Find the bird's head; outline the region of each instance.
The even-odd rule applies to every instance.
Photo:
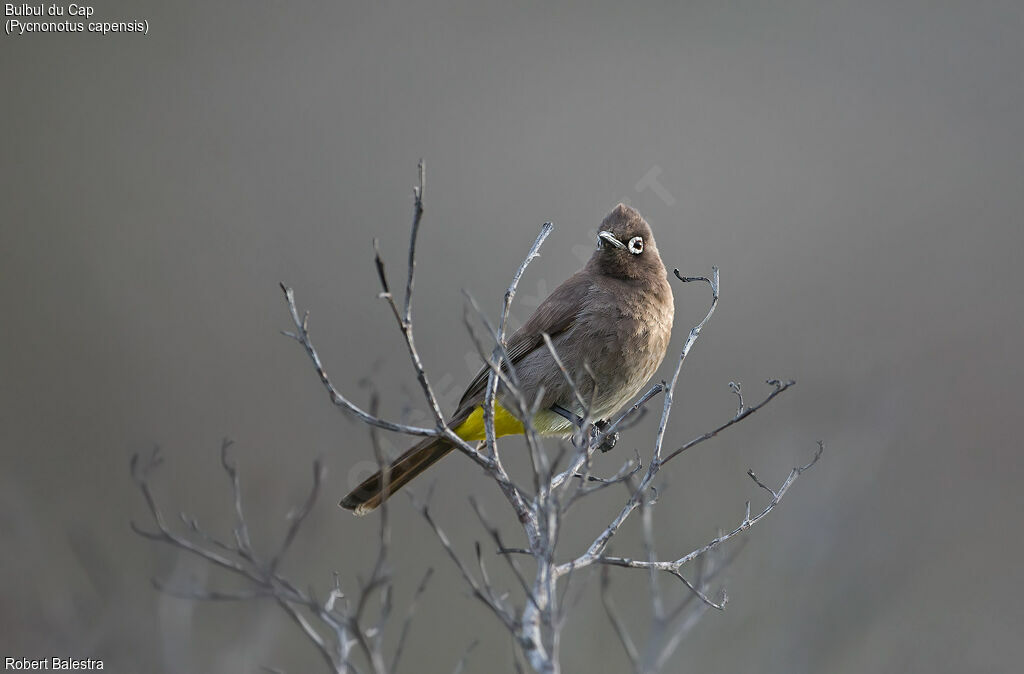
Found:
[[[666,273],[657,248],[650,226],[635,209],[620,203],[602,222],[598,232],[597,248],[588,264],[601,273],[621,278],[643,278],[653,274],[663,277]]]

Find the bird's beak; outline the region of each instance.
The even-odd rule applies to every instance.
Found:
[[[598,232],[599,242],[605,241],[611,244],[617,248],[623,249],[627,246],[617,239],[610,231],[603,230]]]

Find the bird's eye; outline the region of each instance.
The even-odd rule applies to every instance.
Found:
[[[643,252],[644,244],[642,237],[638,236],[631,238],[628,244],[628,250],[633,254],[639,254]]]

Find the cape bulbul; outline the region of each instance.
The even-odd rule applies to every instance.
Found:
[[[558,355],[585,401],[592,401],[591,418],[602,419],[612,415],[637,395],[661,364],[669,343],[674,313],[673,295],[649,225],[637,211],[620,203],[602,222],[597,248],[585,266],[557,287],[507,341],[508,363],[514,368],[524,399],[531,404],[542,386],[544,391],[531,425],[542,435],[570,436],[576,430],[572,420],[585,414],[542,337],[549,334]],[[426,438],[390,463],[388,489],[383,488],[381,471],[369,478],[342,500],[340,505],[362,516],[380,505],[386,492],[388,497],[454,449],[447,440]],[[483,404],[489,371],[485,366],[469,384],[448,424],[460,438],[469,442],[484,440]],[[499,387],[495,408],[495,436],[524,433],[523,423],[508,409],[515,409],[503,387]]]

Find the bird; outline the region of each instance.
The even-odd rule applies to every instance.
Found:
[[[671,287],[650,226],[635,208],[620,203],[604,218],[597,234],[597,247],[583,267],[554,289],[506,343],[504,368],[513,367],[523,399],[533,403],[539,391],[541,398],[530,421],[533,428],[542,435],[568,437],[574,435],[583,417],[604,420],[631,401],[654,375],[668,350],[674,315],[674,301]],[[390,463],[389,467],[367,478],[340,502],[342,507],[364,516],[455,448],[449,439],[431,436],[422,440]],[[485,365],[468,385],[447,425],[465,442],[480,442],[486,438],[483,406],[490,369]],[[507,388],[500,384],[495,401],[495,437],[525,433],[524,424],[511,410],[519,409]],[[575,393],[544,340],[548,335],[562,364],[576,385]],[[589,402],[590,411],[580,408],[579,398]]]

